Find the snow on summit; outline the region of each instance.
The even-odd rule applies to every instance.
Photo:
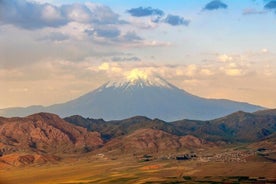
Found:
[[[98,118],[102,118],[106,120],[114,120],[123,119],[135,116],[145,116],[151,118],[158,118],[167,121],[173,121],[186,118],[190,119],[207,120],[217,118],[240,110],[248,112],[253,112],[264,108],[255,105],[227,100],[207,99],[193,95],[171,84],[164,79],[142,70],[135,69],[126,73],[121,80],[111,81],[94,90],[75,99],[67,102],[46,107],[13,108],[4,110],[0,115],[9,116],[20,115],[24,116],[38,112],[49,112],[57,114],[63,117],[70,116],[74,114],[80,115],[84,117]]]
[[[148,87],[152,86],[153,87],[172,88],[177,88],[171,84],[164,79],[160,77],[153,74],[150,74],[142,70],[136,69],[134,69],[130,71],[125,73],[124,77],[119,80],[110,81],[105,85],[104,86],[105,88],[114,87],[118,88],[119,87],[127,89],[127,88],[135,86],[138,87],[143,87],[147,86]]]

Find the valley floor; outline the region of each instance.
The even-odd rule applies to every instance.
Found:
[[[68,158],[55,164],[24,166],[18,167],[2,168],[0,171],[0,184],[86,184],[95,183],[99,184],[110,183],[135,183],[139,184],[146,183],[148,184],[153,183],[219,183],[223,182],[234,183],[276,183],[276,166],[275,162],[263,160],[255,160],[244,162],[231,162],[209,161],[203,161],[198,159],[194,160],[181,160],[167,159],[169,160],[156,159],[145,161],[135,159],[132,157],[109,158],[106,156],[99,154],[97,155],[88,155],[78,158]]]

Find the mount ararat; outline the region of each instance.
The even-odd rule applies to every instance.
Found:
[[[172,121],[186,118],[187,119],[207,120],[217,118],[238,111],[253,112],[264,109],[263,107],[247,103],[221,99],[207,99],[193,95],[177,87],[160,77],[149,76],[140,71],[135,70],[122,81],[111,81],[103,85],[97,89],[73,100],[64,103],[52,105],[47,107],[41,106],[32,106],[24,108],[20,107],[3,109],[0,110],[0,116],[10,117],[17,116],[26,116],[34,113],[43,112],[48,112],[57,114],[63,117],[69,116],[77,114],[85,117],[102,118],[106,120],[123,119],[135,116],[146,116],[150,118],[156,118],[168,121]]]

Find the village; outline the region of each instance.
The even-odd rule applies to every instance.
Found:
[[[256,155],[256,152],[254,151],[232,151],[230,152],[225,152],[212,155],[204,155],[200,157],[199,158],[200,161],[207,161],[224,162],[233,162],[246,163],[248,157]]]
[[[235,163],[245,163],[250,159],[257,156],[263,158],[272,160],[269,157],[269,156],[272,150],[266,149],[259,149],[255,150],[227,150],[223,152],[219,153],[214,153],[212,154],[201,151],[197,153],[197,152],[184,153],[178,154],[169,154],[165,156],[155,156],[150,154],[146,154],[141,156],[136,156],[137,159],[141,161],[146,161],[144,162],[155,160],[173,160],[184,161],[193,160],[203,162],[212,162]]]

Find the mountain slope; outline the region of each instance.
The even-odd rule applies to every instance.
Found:
[[[167,121],[171,121],[186,118],[204,120],[217,118],[239,110],[250,112],[264,109],[262,107],[253,105],[246,103],[236,102],[228,100],[208,99],[195,96],[174,86],[163,79],[158,77],[151,77],[142,75],[132,76],[132,77],[122,81],[109,82],[99,88],[76,99],[62,104],[58,104],[47,107],[35,106],[28,108],[12,108],[0,110],[0,115],[7,116],[24,116],[33,113],[42,111],[55,113],[63,117],[64,117],[76,114],[86,117],[103,118],[107,120],[122,119],[135,116],[146,116],[150,118],[159,118]]]
[[[138,116],[122,120],[111,121],[107,121],[107,122],[101,119],[98,119],[84,118],[80,116],[72,116],[70,117],[64,118],[64,120],[78,126],[84,127],[91,131],[95,131],[100,132],[104,139],[107,140],[114,138],[119,136],[126,135],[133,133],[133,132],[142,128],[153,129],[162,130],[169,133],[176,135],[181,135],[181,134],[177,129],[177,128],[170,124],[158,119],[153,120],[146,117]]]
[[[250,113],[246,113],[241,111],[234,113],[222,118],[217,119],[212,121],[212,122],[225,132],[231,132],[232,135],[237,137],[237,140],[241,141],[248,140],[258,140],[263,139],[268,136],[276,132],[276,115]]]
[[[261,110],[254,113],[254,114],[261,115],[267,115],[276,116],[276,109],[269,109],[265,110]]]
[[[178,136],[170,134],[161,130],[147,129],[139,129],[128,135],[116,138],[106,143],[102,150],[115,152],[116,151],[122,153],[142,154],[157,153],[173,153],[177,151],[186,150],[191,150],[204,147],[213,146],[205,141],[190,135],[184,136]]]
[[[65,120],[73,124],[87,128],[88,130],[100,132],[104,139],[107,140],[123,135],[127,135],[132,133],[137,130],[145,128],[150,129],[161,130],[170,134],[180,136],[191,135],[210,141],[241,142],[252,142],[264,139],[265,138],[276,132],[276,115],[261,115],[253,113],[248,113],[240,111],[224,117],[208,121],[190,120],[181,120],[169,123],[158,119],[151,119],[144,117],[135,117],[122,120],[112,121],[106,121],[99,119],[84,118],[80,116],[73,116],[65,118]]]
[[[32,152],[52,154],[67,153],[83,152],[95,149],[102,145],[103,143],[99,133],[95,132],[90,132],[85,129],[81,127],[75,126],[61,119],[57,115],[46,113],[39,113],[23,118],[0,118],[0,153],[6,155],[15,152]]]
[[[260,115],[252,113],[248,113],[240,111],[233,113],[224,117],[208,121],[201,122],[195,121],[190,121],[184,120],[173,122],[171,123],[175,126],[178,127],[179,131],[185,132],[192,135],[201,135],[201,138],[212,141],[221,140],[221,141],[240,142],[251,142],[260,140],[270,135],[276,131],[276,116],[270,115]]]

